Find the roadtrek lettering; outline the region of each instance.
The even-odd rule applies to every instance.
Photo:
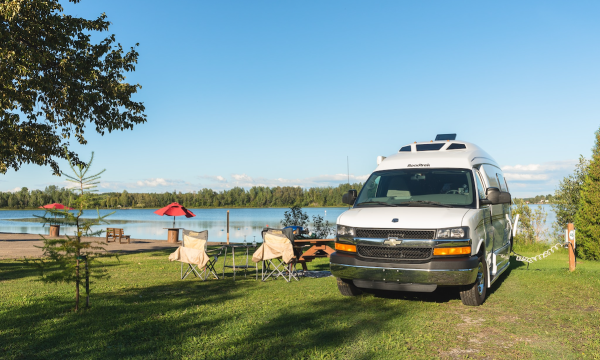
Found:
[[[407,167],[430,167],[430,164],[408,164]]]

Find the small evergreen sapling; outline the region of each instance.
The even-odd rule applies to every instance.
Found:
[[[48,239],[42,235],[44,243],[42,247],[44,254],[44,258],[32,260],[41,272],[42,281],[54,283],[62,282],[75,283],[75,311],[79,311],[80,293],[80,286],[85,280],[86,300],[86,307],[89,307],[89,278],[99,278],[107,276],[106,270],[93,265],[98,257],[107,256],[103,247],[104,243],[100,241],[92,242],[81,242],[82,236],[99,236],[103,230],[95,231],[91,227],[107,223],[104,219],[115,212],[101,216],[97,208],[97,218],[82,218],[83,210],[87,208],[94,203],[94,193],[101,175],[105,170],[93,175],[87,176],[93,162],[94,152],[87,164],[74,164],[67,153],[66,155],[74,175],[61,174],[66,176],[68,181],[76,185],[69,190],[78,194],[77,198],[72,197],[72,202],[68,205],[77,209],[74,213],[66,210],[47,209],[43,216],[37,216],[46,224],[55,223],[54,216],[60,218],[60,223],[75,228],[75,236],[66,235],[66,239]]]

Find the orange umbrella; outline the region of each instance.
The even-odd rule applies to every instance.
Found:
[[[174,217],[173,224],[173,228],[175,225],[175,216],[185,216],[186,218],[195,217],[196,215],[192,213],[192,212],[176,202],[174,202],[154,212],[155,213],[161,216],[165,215]]]

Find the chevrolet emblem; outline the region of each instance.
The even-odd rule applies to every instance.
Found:
[[[397,238],[398,237],[390,237],[382,243],[385,245],[393,246],[400,245],[402,242],[402,240]]]

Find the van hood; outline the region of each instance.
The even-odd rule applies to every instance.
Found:
[[[465,208],[420,207],[372,207],[370,208],[353,208],[341,214],[337,220],[337,224],[362,228],[384,228],[391,229],[395,228],[408,229],[435,229],[457,227],[462,226],[462,219],[469,209]],[[396,217],[399,222],[392,222]]]

